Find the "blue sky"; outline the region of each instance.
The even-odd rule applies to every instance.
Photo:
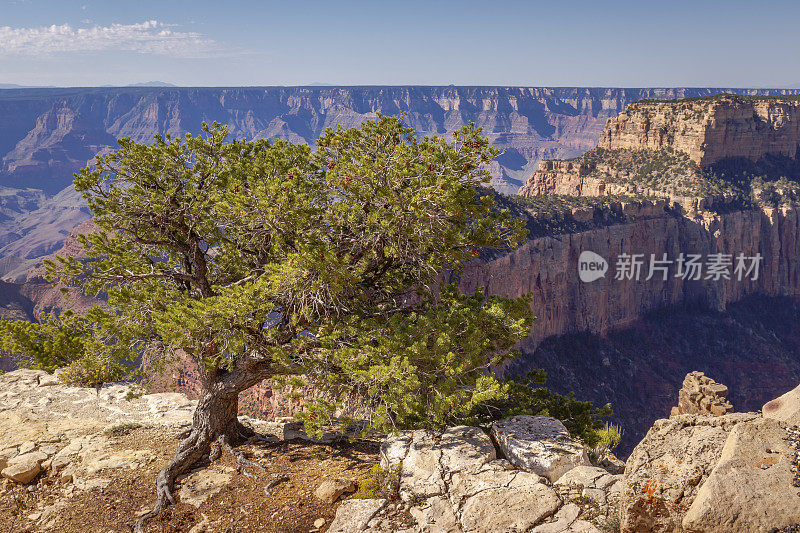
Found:
[[[590,86],[651,86],[782,87],[800,84],[800,31],[800,2],[792,1],[567,1],[514,1],[498,2],[463,0],[330,1],[284,1],[82,0],[0,0],[0,83],[61,86],[120,85],[157,80],[188,86],[290,85],[317,83],[339,84]]]

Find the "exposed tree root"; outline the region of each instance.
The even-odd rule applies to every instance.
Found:
[[[192,428],[189,434],[179,445],[175,454],[167,466],[159,472],[156,483],[157,499],[153,509],[141,517],[131,526],[135,533],[143,533],[145,524],[150,520],[158,516],[167,504],[175,504],[175,499],[172,493],[175,479],[203,460],[208,459],[212,462],[220,458],[223,446],[230,451],[237,461],[237,470],[248,477],[255,477],[243,468],[247,466],[265,470],[263,466],[246,458],[243,451],[234,448],[234,443],[251,440],[255,434],[253,430],[238,421],[236,398],[208,396],[202,397],[195,412]]]
[[[174,504],[175,500],[172,491],[176,478],[202,459],[209,456],[210,444],[207,437],[200,432],[193,430],[189,436],[181,442],[176,453],[167,466],[159,472],[156,483],[157,495],[156,504],[152,510],[140,518],[133,524],[133,528],[136,533],[143,533],[144,524],[161,513],[166,503]]]
[[[264,492],[265,496],[269,497],[273,496],[269,489],[271,489],[279,484],[284,482],[288,482],[290,479],[287,475],[281,474],[273,474],[271,480],[266,484],[264,488]]]
[[[267,471],[262,465],[257,462],[247,459],[243,451],[234,447],[228,440],[228,438],[223,436],[224,437],[220,437],[219,443],[223,446],[236,458],[237,464],[237,471],[249,478],[254,478],[255,476],[245,470],[246,466],[254,467],[263,471]]]

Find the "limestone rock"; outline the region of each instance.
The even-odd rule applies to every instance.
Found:
[[[578,466],[562,476],[553,484],[553,488],[567,501],[591,500],[599,517],[607,518],[618,514],[618,509],[622,487],[623,475],[613,475],[603,468],[591,466]]]
[[[61,384],[59,379],[56,374],[47,374],[39,376],[38,385],[41,387],[53,386]]]
[[[472,533],[503,531],[526,531],[554,513],[561,506],[561,500],[553,489],[544,484],[539,474],[518,470],[506,459],[497,459],[495,448],[490,439],[480,428],[460,426],[450,428],[440,435],[425,431],[411,431],[387,438],[381,446],[382,467],[391,469],[399,468],[401,472],[399,491],[401,498],[411,506],[409,511],[419,525],[419,531],[441,533],[445,532]]]
[[[688,373],[679,392],[677,407],[673,407],[670,416],[672,417],[684,414],[698,414],[720,416],[733,411],[733,406],[726,398],[728,391],[727,387],[706,376],[701,372],[696,371]]]
[[[343,478],[338,478],[330,480],[326,480],[321,483],[315,491],[315,496],[319,499],[327,503],[332,504],[343,494],[355,491],[357,487],[356,483],[352,480]]]
[[[526,531],[557,511],[561,503],[560,499],[552,489],[542,484],[516,483],[516,477],[511,486],[488,489],[480,492],[467,500],[462,509],[462,523],[465,531],[479,533]]]
[[[625,469],[625,463],[619,459],[616,455],[609,450],[604,450],[595,461],[594,464],[604,469],[609,473],[613,475],[623,474]]]
[[[415,520],[421,531],[426,533],[430,532],[443,533],[462,533],[459,520],[454,511],[453,506],[447,497],[443,496],[434,496],[426,500],[422,505],[414,506],[410,509],[410,513]]]
[[[543,476],[552,482],[568,471],[577,466],[590,464],[587,453],[582,445],[571,438],[565,426],[558,420],[551,417],[520,415],[492,424],[492,435],[507,459],[517,467]]]
[[[570,485],[579,486],[590,489],[597,489],[604,490],[609,488],[622,479],[623,475],[612,475],[602,468],[591,466],[579,466],[564,474],[556,481],[554,485]]]
[[[386,499],[350,499],[342,502],[337,510],[336,515],[326,533],[354,533],[368,530],[368,523],[380,510],[386,503]]]
[[[800,523],[800,495],[797,487],[793,486],[794,475],[792,471],[793,451],[787,444],[785,426],[779,421],[767,419],[757,419],[734,427],[726,441],[720,459],[702,486],[682,522],[684,530],[691,532],[718,533],[740,531],[767,531]]]
[[[212,496],[220,492],[230,481],[233,477],[230,473],[209,468],[201,468],[180,479],[181,483],[179,494],[181,502],[198,507]]]
[[[21,455],[29,453],[35,450],[36,449],[36,445],[34,442],[30,441],[26,441],[19,446],[19,454]]]
[[[442,479],[440,463],[441,449],[437,446],[433,436],[423,431],[413,431],[413,441],[409,445],[407,454],[404,460],[401,475],[401,483],[400,496],[406,501],[414,497],[425,497],[439,495],[445,493],[445,485]]]
[[[47,455],[40,452],[33,452],[19,455],[8,461],[7,465],[2,471],[2,475],[7,478],[18,483],[25,484],[30,482],[38,475],[41,470],[41,463],[47,459]]]
[[[8,461],[19,454],[17,447],[12,446],[0,450],[0,471],[6,468]]]
[[[580,507],[573,503],[568,503],[562,507],[554,516],[555,520],[546,524],[542,524],[534,528],[531,533],[560,533],[568,531],[570,527],[577,519],[580,513]]]
[[[733,413],[718,417],[712,417],[700,415],[681,415],[673,418],[657,420],[645,437],[635,448],[627,461],[620,505],[620,526],[623,533],[642,532],[664,532],[679,531],[684,515],[694,501],[698,490],[720,458],[726,439],[736,425],[757,418],[757,414]]]
[[[791,425],[800,425],[800,385],[794,389],[767,403],[762,407],[763,417],[783,421]]]

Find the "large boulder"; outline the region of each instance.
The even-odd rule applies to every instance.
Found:
[[[327,503],[331,504],[340,498],[343,494],[355,491],[357,487],[356,483],[353,480],[344,478],[336,478],[323,481],[318,487],[314,493],[317,498]]]
[[[718,417],[699,415],[681,415],[673,418],[657,420],[641,442],[635,448],[627,461],[620,506],[620,528],[623,533],[667,532],[680,531],[684,515],[694,501],[698,490],[720,458],[728,436],[737,424],[756,419],[759,415],[750,413],[733,413]]]
[[[792,470],[795,450],[788,445],[786,426],[779,421],[767,419],[760,419],[736,425],[727,439],[718,462],[698,492],[682,523],[686,532],[723,533],[745,531],[768,531],[800,523],[800,494],[797,487],[793,486],[794,476]]]
[[[762,409],[763,417],[783,421],[791,425],[800,426],[800,385],[794,389],[771,401],[765,404]]]
[[[7,465],[2,471],[2,476],[15,482],[25,484],[33,480],[42,470],[41,465],[43,461],[47,460],[48,456],[41,452],[31,452],[16,456],[8,461]]]
[[[590,462],[584,447],[570,436],[568,431],[561,421],[551,417],[541,416],[519,415],[492,424],[492,435],[508,461],[518,468],[540,475],[553,482],[570,470],[581,465],[589,466]]]

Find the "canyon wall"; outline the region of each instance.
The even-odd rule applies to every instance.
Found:
[[[563,194],[581,196],[600,196],[612,194],[641,194],[668,197],[683,204],[689,197],[706,196],[709,190],[716,187],[709,181],[708,170],[720,177],[728,176],[729,186],[735,185],[740,177],[760,175],[772,180],[783,176],[795,178],[800,174],[800,97],[744,96],[725,94],[667,102],[650,100],[640,101],[627,106],[619,115],[609,118],[600,136],[598,147],[574,159],[541,161],[537,169],[519,190],[519,195]],[[726,196],[717,190],[717,196]]]
[[[42,189],[50,195],[71,184],[72,173],[99,152],[116,146],[115,139],[128,136],[139,142],[151,142],[154,134],[180,135],[198,131],[202,121],[227,124],[233,137],[284,139],[312,143],[329,127],[353,127],[381,112],[385,114],[407,113],[406,122],[421,135],[447,134],[471,121],[480,126],[493,145],[506,151],[494,165],[495,185],[505,192],[515,192],[540,159],[575,156],[595,146],[600,132],[609,117],[616,115],[629,103],[644,98],[677,98],[715,94],[720,89],[638,89],[483,87],[362,87],[164,88],[97,88],[0,90],[0,117],[5,122],[0,137],[0,184],[9,187]],[[764,94],[795,92],[738,89],[741,93]]]
[[[460,283],[463,290],[470,291],[483,285],[489,294],[512,296],[532,294],[532,311],[536,318],[529,337],[520,344],[523,351],[532,353],[542,340],[550,336],[582,331],[602,333],[631,324],[649,311],[678,304],[720,309],[751,294],[800,297],[800,209],[793,208],[738,211],[722,215],[709,214],[700,219],[691,219],[654,208],[637,209],[630,205],[628,221],[576,233],[544,237],[528,241],[510,254],[467,266]],[[740,281],[733,275],[734,265],[730,267],[730,279],[707,279],[693,280],[676,277],[676,266],[671,264],[667,279],[658,271],[651,280],[646,280],[651,254],[660,259],[676,260],[680,253],[702,254],[704,262],[709,254],[720,253],[753,257],[760,253],[763,258],[757,281],[746,278]],[[579,280],[578,259],[583,251],[591,251],[606,259],[610,264],[604,277],[588,283]],[[615,265],[617,256],[624,253],[645,255],[640,279],[616,279]]]
[[[745,158],[755,162],[767,155],[781,155],[795,159],[800,153],[800,98],[746,98],[730,95],[721,95],[715,97],[683,100],[666,106],[659,102],[649,101],[638,102],[629,106],[617,116],[609,119],[600,137],[598,147],[608,149],[641,149],[658,150],[669,148],[686,153],[700,166],[709,166],[726,158]]]
[[[573,393],[597,406],[611,403],[614,413],[610,420],[624,428],[623,439],[617,453],[624,458],[657,418],[667,418],[684,375],[697,369],[730,387],[730,399],[736,411],[757,411],[764,402],[797,386],[800,381],[800,337],[796,326],[800,316],[800,208],[738,211],[694,220],[651,207],[642,210],[628,205],[629,219],[622,223],[579,232],[531,240],[513,252],[466,268],[460,286],[467,291],[485,285],[489,294],[517,296],[531,292],[534,321],[530,335],[518,345],[522,355],[495,370],[502,376],[519,376],[537,368],[546,371],[548,388],[562,394]],[[731,280],[684,280],[674,276],[674,264],[665,282],[658,272],[647,282],[650,254],[675,260],[681,252],[707,255],[716,252],[764,256],[758,279],[738,281],[731,271]],[[593,251],[610,262],[605,276],[587,284],[578,277],[578,259],[582,251]],[[613,261],[621,253],[646,255],[640,279],[616,280]]]

